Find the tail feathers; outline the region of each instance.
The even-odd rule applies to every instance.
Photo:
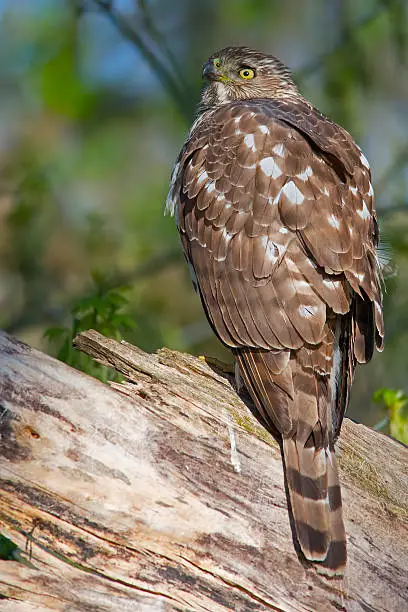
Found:
[[[325,559],[322,565],[322,572],[331,575],[343,575],[347,559],[346,534],[343,520],[341,492],[338,473],[337,464],[334,451],[330,451],[330,455],[331,459],[328,471],[328,486],[329,508],[330,534],[331,536],[329,548]]]
[[[333,351],[334,333],[328,325],[326,340],[314,349],[305,346],[295,352],[283,351],[266,351],[251,349],[239,349],[235,354],[245,385],[254,400],[260,419],[270,431],[275,432],[281,436],[289,500],[291,505],[295,534],[304,556],[315,564],[318,571],[330,576],[342,575],[346,562],[346,539],[342,516],[341,497],[335,454],[332,448],[332,414],[330,376],[333,366]]]
[[[286,471],[286,475],[296,535],[303,554],[309,560],[318,564],[318,570],[322,573],[331,576],[343,574],[347,558],[345,531],[342,516],[341,496],[336,461],[334,452],[326,448],[316,449],[314,445],[309,446],[296,441],[296,438],[283,438],[283,452]]]

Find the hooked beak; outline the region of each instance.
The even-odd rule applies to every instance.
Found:
[[[202,73],[202,77],[210,81],[218,81],[222,79],[223,77],[219,70],[215,68],[214,63],[212,60],[206,62],[203,66]]]

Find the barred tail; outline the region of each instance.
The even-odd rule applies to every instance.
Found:
[[[336,459],[334,451],[327,448],[315,449],[312,435],[305,444],[296,441],[295,437],[283,438],[283,452],[286,476],[293,516],[296,535],[302,551],[307,559],[318,564],[319,571],[330,576],[343,574],[347,559],[346,544],[346,538],[342,514],[341,494]]]
[[[281,438],[286,480],[293,520],[295,534],[305,558],[316,564],[318,570],[327,575],[341,575],[344,571],[347,556],[346,549],[346,538],[342,515],[342,506],[338,472],[334,449],[333,420],[336,424],[336,434],[340,426],[341,420],[332,394],[333,380],[337,376],[333,358],[335,338],[334,333],[328,323],[324,341],[316,347],[304,346],[297,350],[266,351],[251,349],[239,349],[235,354],[245,385],[254,400],[260,420],[273,433]]]

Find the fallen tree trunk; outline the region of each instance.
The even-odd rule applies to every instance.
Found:
[[[2,533],[18,546],[13,559],[0,561],[0,610],[139,611],[259,611],[273,610],[298,611],[401,611],[408,608],[407,548],[408,516],[407,448],[391,439],[345,419],[340,446],[340,465],[350,557],[344,580],[328,580],[302,564],[294,552],[286,505],[280,455],[276,442],[265,432],[233,389],[230,378],[196,358],[164,349],[153,355],[90,331],[77,338],[77,346],[101,362],[117,369],[127,380],[111,388],[5,335],[0,335],[1,467],[0,521]]]

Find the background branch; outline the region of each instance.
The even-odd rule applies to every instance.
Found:
[[[169,54],[169,48],[163,37],[154,26],[144,2],[140,3],[145,24],[150,35],[155,41],[161,36],[162,42],[160,46],[166,54],[169,61],[176,74],[176,76],[168,69],[165,62],[152,50],[142,34],[135,26],[130,24],[129,20],[119,12],[115,10],[112,2],[107,2],[104,0],[92,0],[99,9],[111,22],[115,26],[122,36],[133,44],[138,50],[154,72],[164,88],[173,100],[176,107],[187,122],[191,119],[191,107],[182,81],[179,77],[180,71],[176,68],[172,53]]]

